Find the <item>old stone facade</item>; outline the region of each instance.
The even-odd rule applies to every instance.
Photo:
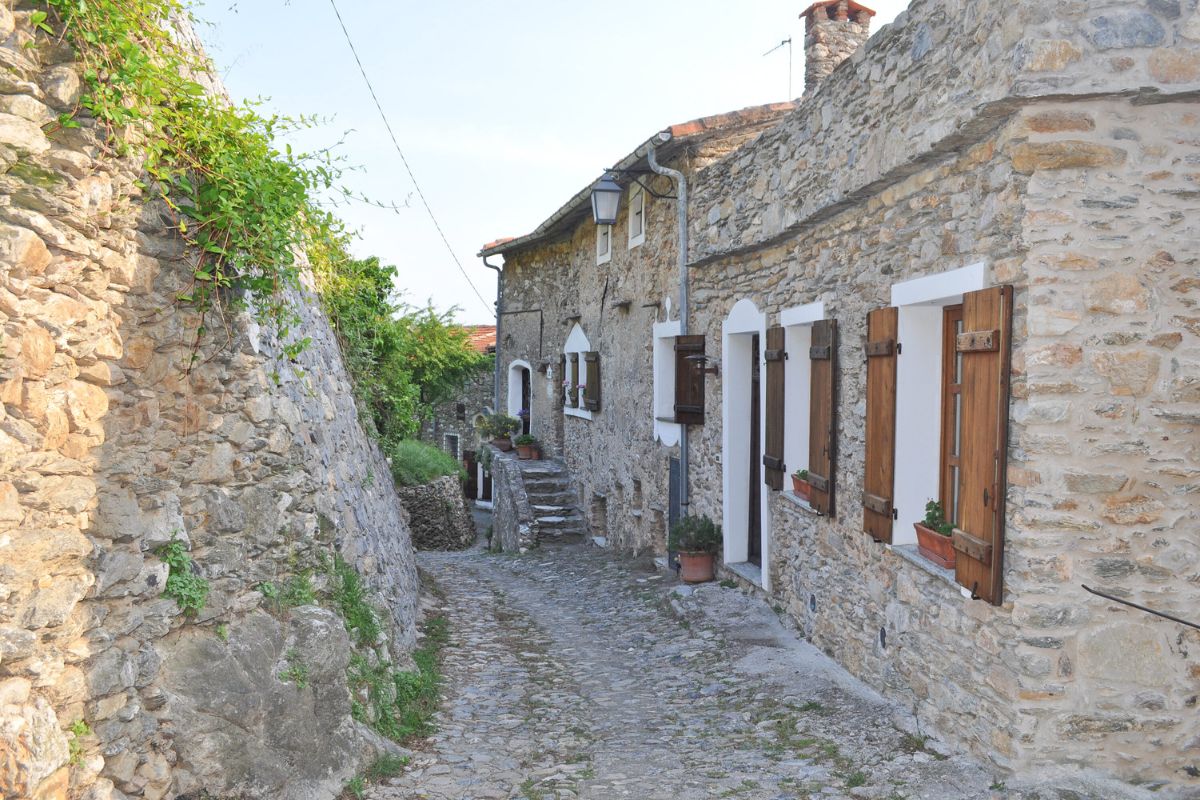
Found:
[[[138,162],[110,156],[93,122],[48,134],[43,127],[77,102],[81,83],[72,55],[30,26],[30,12],[0,1],[0,415],[0,795],[11,798],[112,800],[185,796],[330,797],[386,744],[352,716],[347,671],[352,645],[339,615],[306,599],[305,585],[320,593],[335,555],[357,568],[371,587],[387,634],[369,657],[404,662],[415,637],[417,582],[408,529],[385,460],[360,427],[335,337],[312,297],[295,297],[312,344],[292,368],[248,317],[233,319],[226,334],[205,338],[189,372],[198,315],[173,301],[193,270],[163,208],[137,189]],[[186,544],[194,572],[208,581],[208,600],[193,619],[162,593],[169,570],[160,549],[173,540]],[[302,663],[308,680],[288,682],[280,675]],[[291,586],[298,601],[289,609],[276,599]]]
[[[782,606],[814,642],[857,675],[911,706],[930,729],[1012,771],[1064,766],[1099,770],[1133,781],[1194,793],[1200,774],[1197,631],[1086,593],[1082,583],[1186,619],[1197,617],[1196,555],[1200,345],[1193,221],[1200,215],[1192,168],[1200,152],[1200,13],[1193,3],[916,0],[777,125],[723,158],[690,169],[690,333],[703,334],[713,373],[706,376],[704,425],[689,425],[691,510],[724,522],[726,566]],[[502,368],[517,361],[536,365],[534,431],[560,451],[613,546],[662,552],[670,470],[679,434],[663,416],[656,362],[677,311],[672,200],[649,202],[645,243],[629,250],[619,223],[610,262],[596,266],[596,228],[584,214],[484,251],[505,256],[504,293],[546,311],[543,341],[534,326],[508,328],[498,351]],[[919,503],[898,501],[893,544],[879,544],[864,532],[866,315],[892,305],[911,320],[978,289],[1012,286],[1013,310],[1003,553],[1004,596],[990,606],[914,552],[908,543]],[[820,319],[837,320],[835,511],[821,516],[789,492],[758,486],[761,569],[746,569],[746,446],[750,337],[785,326],[787,381],[806,380],[808,324]],[[602,407],[587,419],[563,412],[557,355],[577,322],[602,363]],[[914,376],[930,356],[918,324],[901,325],[900,375]],[[786,430],[806,429],[805,392],[787,392]],[[923,459],[901,447],[897,436],[897,492]],[[788,472],[808,463],[787,440]],[[923,421],[900,412],[898,426],[919,431]]]
[[[471,514],[467,507],[458,476],[444,476],[424,485],[396,488],[409,519],[412,543],[415,548],[425,550],[462,550],[473,544],[475,540],[475,530]]]
[[[494,404],[494,367],[490,362],[471,373],[456,396],[434,407],[431,418],[422,422],[420,438],[460,458],[468,451],[478,452],[480,448],[480,435],[476,425],[481,417],[491,412]],[[481,353],[494,353],[496,344],[496,330],[494,326],[468,326],[472,348]]]

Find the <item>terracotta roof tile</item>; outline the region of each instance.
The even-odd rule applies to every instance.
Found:
[[[468,333],[469,343],[476,352],[484,353],[494,351],[496,343],[496,327],[493,325],[474,325],[465,327]]]

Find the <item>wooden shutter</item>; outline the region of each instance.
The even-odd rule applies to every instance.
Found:
[[[565,353],[560,356],[560,372],[559,399],[566,406],[567,383],[569,379],[567,355]]]
[[[785,387],[785,360],[787,356],[784,327],[775,326],[766,330],[766,349],[764,353],[766,364],[766,406],[764,454],[762,459],[765,470],[765,483],[771,489],[777,491],[783,489],[786,467],[784,463]]]
[[[834,476],[836,464],[836,423],[837,325],[835,320],[821,320],[813,324],[810,352],[811,388],[810,444],[809,462],[810,504],[818,511],[831,517],[835,514]]]
[[[704,362],[702,358],[691,358],[705,355],[705,337],[700,335],[675,336],[675,421],[682,424],[704,424],[704,393],[705,383]]]
[[[594,411],[600,410],[601,388],[600,357],[598,352],[592,351],[583,354],[585,366],[584,379],[585,386],[584,395],[584,406],[587,410]]]
[[[956,349],[962,358],[962,398],[959,514],[952,544],[957,552],[956,579],[975,596],[996,605],[1003,601],[1002,566],[1005,515],[1011,326],[1013,290],[1009,285],[964,294],[963,307],[963,333],[957,337]]]
[[[567,355],[568,363],[568,367],[566,375],[566,379],[568,382],[567,389],[565,393],[565,402],[568,407],[578,407],[578,376],[579,372],[578,353],[570,353]]]
[[[865,351],[867,365],[866,388],[865,468],[863,503],[863,530],[878,541],[891,543],[893,538],[895,449],[898,309],[893,306],[870,312],[867,317],[867,340]]]

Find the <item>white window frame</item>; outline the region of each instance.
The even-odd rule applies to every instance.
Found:
[[[596,225],[596,264],[600,265],[608,263],[611,259],[612,253],[612,230],[613,226],[607,225]],[[602,244],[606,246],[606,250],[601,250]]]
[[[825,318],[825,308],[822,300],[782,310],[779,322],[785,330],[785,349],[788,355],[785,370],[785,393],[784,460],[789,476],[800,469],[808,469],[810,446],[811,402],[811,363],[809,357],[813,324]]]
[[[893,546],[916,544],[913,523],[923,520],[926,501],[939,496],[941,461],[943,307],[962,304],[964,294],[986,288],[986,264],[980,262],[962,268],[893,284],[890,303],[898,308],[898,341],[904,346],[897,365],[895,463],[904,467],[895,470],[893,506],[897,512],[897,519],[893,524]]]
[[[682,434],[682,425],[674,421],[675,383],[676,372],[675,339],[680,335],[681,325],[679,320],[655,323],[652,327],[653,348],[652,353],[653,396],[652,410],[655,439],[665,446],[669,447],[679,444]]]
[[[590,343],[579,323],[575,323],[564,345],[563,352],[568,356],[567,361],[568,376],[576,389],[577,407],[572,407],[564,403],[563,410],[564,415],[577,417],[589,420],[593,419],[593,412],[584,407],[584,397],[585,391],[579,379],[586,377],[586,370],[584,364],[584,355],[592,350]],[[577,355],[572,367],[571,353]]]
[[[646,225],[645,202],[646,192],[640,185],[636,185],[630,193],[628,204],[628,248],[632,249],[644,243],[646,235]],[[635,218],[640,220],[640,231],[635,234],[634,229]]]

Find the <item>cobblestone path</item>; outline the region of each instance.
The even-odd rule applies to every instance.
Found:
[[[457,554],[425,553],[419,559],[446,595],[439,602],[450,623],[451,641],[445,653],[446,699],[437,719],[437,732],[417,749],[408,772],[370,790],[372,800],[495,798],[790,798],[976,798],[1025,796],[991,791],[995,778],[969,759],[939,755],[924,738],[901,732],[893,721],[898,712],[786,629],[762,601],[711,583],[688,595],[667,577],[581,545],[562,545],[521,556],[493,555],[477,550]]]

